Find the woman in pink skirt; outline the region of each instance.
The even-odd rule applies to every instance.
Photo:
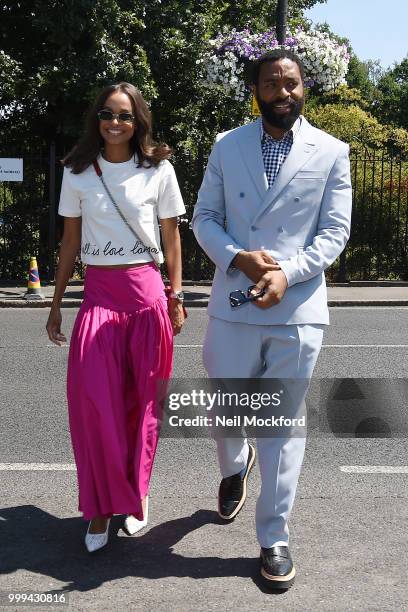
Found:
[[[67,393],[71,436],[77,469],[79,493],[79,508],[85,520],[90,520],[85,543],[90,552],[100,549],[108,542],[109,521],[113,514],[126,514],[124,529],[131,535],[147,524],[149,483],[158,439],[160,420],[158,386],[170,377],[172,368],[173,335],[180,332],[184,319],[181,286],[181,250],[177,219],[185,210],[173,167],[168,160],[171,151],[167,145],[153,143],[150,112],[140,92],[132,84],[121,83],[105,88],[98,96],[88,116],[85,132],[75,147],[65,158],[59,212],[65,219],[54,298],[47,324],[48,337],[58,346],[67,339],[61,332],[61,300],[72,272],[79,248],[86,267],[84,298],[72,332],[68,362]],[[160,240],[159,219],[171,290],[167,300],[158,266],[164,261]]]

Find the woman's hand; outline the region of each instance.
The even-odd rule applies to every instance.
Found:
[[[169,315],[173,330],[173,334],[174,336],[179,334],[182,328],[185,318],[183,310],[183,304],[174,298],[168,298],[168,309]]]
[[[60,308],[61,302],[70,277],[74,267],[74,263],[81,243],[81,217],[65,217],[64,224],[64,232],[59,253],[59,261],[56,276],[56,282],[53,301],[47,323],[46,328],[49,338],[56,345],[61,346],[61,342],[66,342],[66,338],[61,332],[61,324],[62,320]]]
[[[175,293],[180,292],[182,287],[182,274],[181,251],[180,237],[177,222],[177,217],[160,219],[162,237],[167,265],[168,276],[170,283],[169,285]],[[173,334],[176,335],[180,333],[184,321],[183,304],[175,298],[168,297],[168,311],[173,329]]]
[[[56,345],[61,346],[62,342],[67,342],[66,338],[61,332],[61,328],[62,318],[60,308],[53,306],[51,309],[46,326],[46,329],[50,340]]]

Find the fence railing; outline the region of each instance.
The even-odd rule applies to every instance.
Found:
[[[353,215],[351,236],[345,251],[326,273],[330,281],[396,279],[408,280],[408,160],[384,151],[367,151],[362,155],[351,159],[353,191]],[[0,183],[0,277],[4,280],[25,280],[30,256],[37,256],[42,280],[54,280],[57,250],[62,231],[62,219],[58,217],[57,210],[62,174],[62,169],[56,154],[55,145],[51,144],[46,155],[30,155],[24,158],[24,179],[22,183]],[[214,271],[214,265],[197,244],[188,222],[180,224],[183,248],[184,278],[195,280],[211,279]],[[187,220],[191,219],[197,189],[201,182],[205,159],[202,150],[194,162],[194,177],[184,181],[180,171],[180,185],[187,204]],[[12,157],[11,153],[4,154],[0,157]]]
[[[25,278],[28,270],[29,258],[34,255],[38,258],[43,279],[52,279],[54,274],[58,219],[56,204],[59,193],[62,174],[62,169],[56,158],[55,144],[51,144],[45,153],[40,151],[26,155],[19,151],[0,152],[0,157],[23,157],[23,182],[0,182],[0,278],[8,280],[20,280]]]
[[[351,158],[351,164],[353,191],[353,211],[351,236],[342,258],[344,270],[339,266],[340,276],[355,280],[408,279],[408,251],[408,160],[400,156],[391,155],[383,151],[380,155],[374,154]]]

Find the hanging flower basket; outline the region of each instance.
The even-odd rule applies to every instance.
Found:
[[[221,33],[214,39],[210,40],[208,50],[202,58],[196,62],[202,66],[203,76],[208,86],[214,88],[222,88],[226,94],[232,96],[235,100],[242,101],[247,97],[248,90],[244,77],[245,65],[266,53],[280,47],[276,35],[275,29],[266,32],[253,34],[248,30],[238,31],[234,30]],[[310,86],[314,85],[321,91],[328,91],[334,89],[345,82],[350,56],[347,46],[339,43],[328,34],[315,29],[307,31],[298,28],[288,35],[283,46],[287,49],[293,50],[302,60],[305,70],[305,85]]]

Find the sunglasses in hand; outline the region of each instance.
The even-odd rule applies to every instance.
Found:
[[[246,303],[250,302],[255,301],[259,298],[265,295],[265,289],[263,289],[257,293],[253,294],[251,292],[256,286],[252,285],[247,289],[247,293],[241,290],[237,290],[230,292],[229,299],[231,307],[234,308],[238,307]]]

